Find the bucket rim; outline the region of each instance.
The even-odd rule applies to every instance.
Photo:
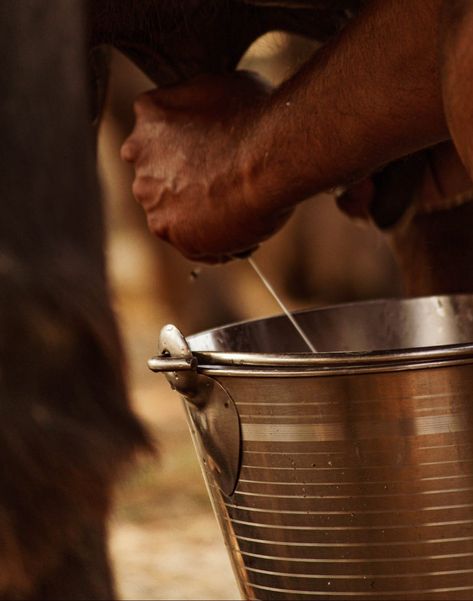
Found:
[[[410,369],[424,367],[439,367],[448,364],[473,362],[473,342],[408,348],[396,348],[384,350],[319,352],[269,353],[202,350],[192,347],[197,339],[208,334],[219,333],[233,328],[263,321],[282,318],[282,313],[270,317],[245,320],[206,330],[186,337],[192,353],[197,359],[198,371],[210,375],[242,375],[250,370],[253,375],[265,375],[260,370],[276,376],[278,371],[285,375],[297,369],[297,376],[307,371],[307,375],[338,373],[358,373],[362,371],[381,371],[399,369]],[[445,294],[406,298],[387,298],[353,302],[305,309],[293,312],[295,316],[321,311],[352,307],[362,305],[366,306],[384,303],[407,304],[423,301],[438,301],[470,299],[473,307],[473,294]]]
[[[417,349],[407,349],[401,353],[393,353],[389,351],[377,353],[367,352],[362,354],[344,352],[336,353],[320,353],[315,356],[309,353],[280,355],[257,353],[192,352],[197,360],[197,371],[205,375],[258,376],[303,376],[363,373],[439,367],[473,363],[473,344],[466,345],[451,345],[453,348],[439,347],[427,347],[421,351]]]

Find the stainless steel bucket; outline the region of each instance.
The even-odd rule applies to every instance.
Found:
[[[150,360],[151,369],[165,372],[172,386],[182,394],[214,508],[230,553],[243,596],[249,599],[473,599],[473,296],[461,295],[359,303],[297,313],[299,322],[321,352],[308,355],[288,320],[283,316],[237,324],[205,332],[185,339],[174,326],[166,326],[161,333],[159,355]]]

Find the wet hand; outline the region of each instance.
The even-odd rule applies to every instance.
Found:
[[[136,126],[121,150],[122,158],[134,164],[135,172],[133,194],[145,211],[150,230],[160,238],[170,243],[191,260],[213,263],[226,261],[236,255],[250,251],[284,224],[291,210],[275,210],[264,198],[265,193],[258,184],[261,167],[261,156],[264,152],[254,139],[254,125],[259,119],[270,91],[265,83],[245,71],[222,76],[203,76],[177,87],[156,90],[140,95],[135,104]]]

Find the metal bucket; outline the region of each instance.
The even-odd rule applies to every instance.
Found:
[[[217,516],[245,599],[473,599],[473,343],[473,296],[461,295],[358,303],[297,313],[297,319],[321,352],[314,354],[303,353],[300,339],[284,316],[236,324],[186,338],[173,326],[166,326],[161,333],[159,355],[150,360],[151,369],[165,372],[172,386],[183,395],[190,426]]]

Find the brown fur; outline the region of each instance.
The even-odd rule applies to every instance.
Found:
[[[111,599],[114,595],[112,579],[107,564],[105,526],[110,504],[111,489],[122,467],[136,449],[149,447],[146,435],[130,411],[123,380],[121,349],[109,303],[104,269],[102,217],[96,180],[92,133],[88,122],[80,2],[8,0],[0,4],[0,49],[2,54],[0,116],[2,130],[0,192],[2,211],[0,230],[0,599]]]

